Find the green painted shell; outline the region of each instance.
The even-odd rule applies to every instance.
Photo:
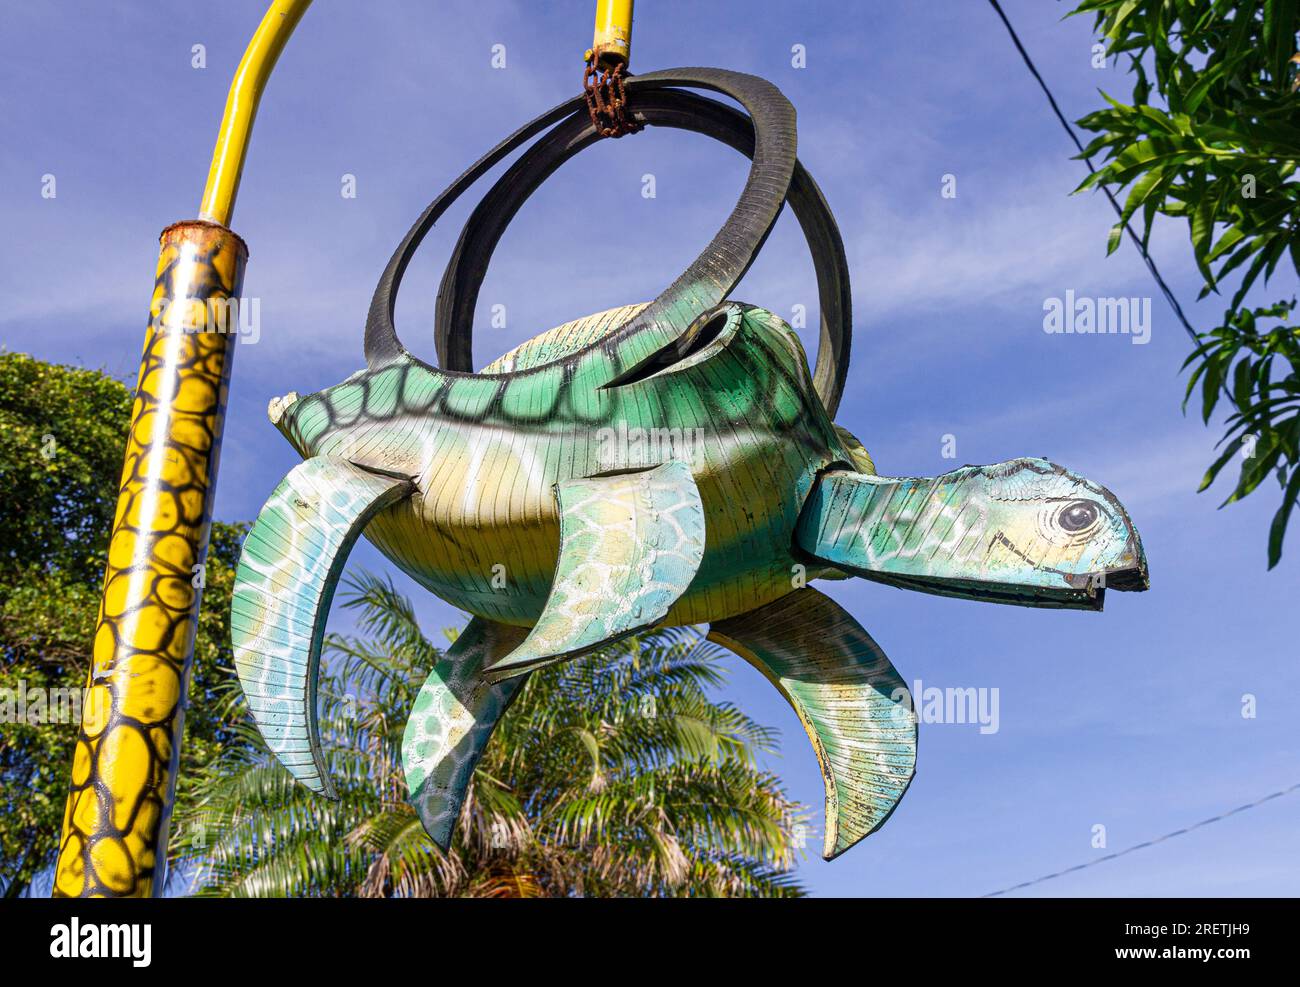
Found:
[[[696,325],[698,349],[643,378],[608,387],[624,364],[606,350],[579,347],[617,323],[626,309],[612,310],[560,327],[504,357],[501,362],[532,371],[518,376],[450,376],[408,358],[376,371],[368,370],[316,395],[274,402],[271,416],[303,457],[330,456],[414,480],[418,493],[376,515],[365,536],[419,583],[453,605],[487,619],[523,626],[535,624],[550,591],[560,544],[560,522],[553,488],[562,481],[648,468],[678,459],[688,463],[703,505],[706,536],[705,554],[694,581],[667,616],[668,624],[694,624],[744,613],[791,591],[797,567],[794,536],[802,506],[821,469],[853,460],[815,395],[801,343],[788,325],[765,309],[731,304]]]

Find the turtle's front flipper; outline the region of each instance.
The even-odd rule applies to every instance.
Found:
[[[293,776],[316,793],[334,798],[319,745],[316,708],[316,681],[320,647],[330,604],[345,558],[372,515],[407,496],[415,489],[411,480],[370,472],[342,459],[316,457],[301,463],[277,486],[245,540],[232,593],[231,631],[236,667],[253,716],[268,745]]]
[[[572,657],[659,623],[693,580],[702,558],[705,540],[703,506],[688,465],[673,461],[646,471],[563,481],[556,485],[561,542],[555,578],[540,618],[520,647],[485,671],[492,682],[568,657]]]
[[[402,759],[411,800],[426,831],[442,850],[448,848],[474,769],[500,718],[527,678],[521,675],[490,685],[481,675],[483,667],[505,656],[522,642],[527,630],[476,618],[471,621],[424,681],[405,729],[402,746]]]
[[[798,715],[816,751],[826,788],[824,858],[831,860],[883,825],[911,783],[915,764],[917,727],[909,691],[883,652],[856,620],[829,598],[811,588],[803,588],[752,612],[711,624],[709,637],[752,663],[781,691]]]

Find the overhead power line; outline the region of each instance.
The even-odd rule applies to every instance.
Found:
[[[1096,170],[1073,128],[1061,110],[1054,96],[1024,46],[998,0],[988,0],[1005,26],[1012,41],[1032,75],[1045,95],[1054,114],[1078,150],[1090,173],[1096,174]],[[1127,221],[1123,221],[1123,209],[1113,193],[1103,184],[1102,190],[1120,219],[1129,238],[1138,250],[1153,278],[1194,344],[1201,345],[1195,330],[1185,315],[1177,299],[1160,273],[1144,244]]]
[[[983,895],[981,897],[995,897],[1026,888],[1111,861],[1139,850],[1148,848],[1251,809],[1300,790],[1300,782],[1286,788],[1212,817],[1200,821],[1194,824],[1127,848],[1069,868]]]
[[[1300,781],[1286,788],[1193,824],[1096,859],[983,895],[982,897],[996,897],[1027,888],[1112,861],[1140,850],[1146,849],[1257,807],[1300,790]],[[1096,169],[1075,132],[1020,39],[998,0],[989,0],[1029,71],[1045,95],[1052,110],[1092,174],[1096,174]],[[1125,232],[1138,250],[1153,278],[1189,336],[1198,346],[1200,341],[1176,298],[1161,274],[1142,241],[1128,222],[1124,221]],[[1118,217],[1123,221],[1123,209],[1113,193],[1103,185],[1102,190]]]

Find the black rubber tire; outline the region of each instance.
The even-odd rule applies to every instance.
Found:
[[[696,261],[645,309],[595,346],[611,342],[644,326],[667,324],[681,335],[694,317],[720,304],[744,274],[774,224],[788,193],[813,250],[822,305],[822,341],[815,378],[819,395],[832,413],[839,400],[847,370],[850,338],[848,273],[841,239],[818,187],[795,160],[794,109],[773,85],[757,77],[717,69],[676,69],[635,77],[627,82],[631,110],[647,123],[697,130],[731,145],[754,159],[744,191],[727,222]],[[519,206],[561,163],[597,139],[581,98],[575,98],[534,119],[487,153],[426,208],[394,252],[373,295],[365,333],[366,358],[371,368],[386,364],[406,353],[393,326],[393,304],[403,273],[420,242],[451,203],[499,161],[545,129],[555,126],[506,173],[519,185],[513,188],[502,178],[476,210],[463,232],[440,289],[437,342],[445,373],[470,373],[470,331],[474,302],[493,249]],[[722,104],[671,88],[677,86],[705,87],[736,99],[751,114],[749,118]]]
[[[472,326],[479,290],[499,240],[523,203],[566,161],[599,139],[585,112],[567,118],[531,147],[494,185],[467,220],[443,276],[438,293],[434,338],[441,367],[459,371],[472,371]],[[821,317],[819,348],[813,384],[828,413],[835,414],[846,380],[851,342],[851,293],[849,272],[841,235],[818,185],[797,160],[786,197],[808,241],[815,267]],[[716,139],[749,157],[754,153],[753,129],[748,117],[725,104],[678,89],[633,91],[629,95],[629,111],[640,124],[693,131]]]

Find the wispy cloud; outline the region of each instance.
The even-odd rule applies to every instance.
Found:
[[[867,318],[1003,305],[1025,293],[1051,294],[1072,286],[1104,283],[1116,292],[1139,287],[1144,295],[1151,291],[1136,256],[1105,257],[1102,238],[1111,218],[1103,201],[1092,195],[1069,196],[1069,179],[1060,167],[1048,165],[1011,179],[1005,175],[988,176],[975,194],[971,178],[959,184],[959,200],[945,201],[938,194],[938,180],[932,203],[875,198],[863,203],[850,240],[856,270],[864,275],[857,297]],[[957,205],[962,194],[974,200]]]

